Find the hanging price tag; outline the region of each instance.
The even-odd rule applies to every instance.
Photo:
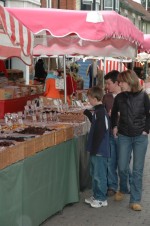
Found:
[[[46,120],[47,120],[47,116],[45,112],[43,115],[43,119]]]
[[[29,111],[29,106],[25,105],[27,106],[24,107],[26,111]]]
[[[21,125],[23,125],[23,121],[21,117],[19,120],[18,118],[18,123]]]
[[[33,122],[37,121],[36,115],[32,115],[32,118]]]
[[[32,105],[31,104],[31,100],[28,100],[27,103],[28,106]]]

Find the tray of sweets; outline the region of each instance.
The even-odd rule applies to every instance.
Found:
[[[85,121],[85,117],[82,113],[72,112],[65,112],[67,113],[62,113],[57,116],[59,121],[68,122],[81,122]]]
[[[37,135],[42,135],[47,131],[52,131],[48,128],[44,127],[36,127],[30,126],[18,132],[20,134],[29,134],[34,135],[32,134]]]

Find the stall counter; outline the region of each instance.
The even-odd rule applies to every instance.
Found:
[[[79,154],[77,150],[77,144],[76,139],[72,139],[50,148],[48,148],[30,157],[9,166],[0,171],[0,225],[5,226],[11,225],[12,226],[28,226],[26,225],[38,226],[49,217],[57,212],[62,210],[65,205],[79,201]]]
[[[37,94],[23,97],[12,99],[4,100],[0,100],[0,119],[4,118],[5,113],[11,113],[15,112],[22,111],[24,110],[24,106],[25,106],[28,100],[32,100],[36,98],[38,98],[38,97],[43,95],[43,93],[41,94]]]

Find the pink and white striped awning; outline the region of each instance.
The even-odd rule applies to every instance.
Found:
[[[105,63],[104,65],[104,60],[100,60],[99,65],[99,69],[106,72],[104,73],[106,74],[111,71],[114,70],[122,71],[127,70],[127,69],[126,65],[122,62],[121,63],[121,59],[120,61],[114,60],[107,60],[106,58]]]
[[[144,41],[142,47],[141,49],[140,47],[140,52],[145,52],[150,53],[150,34],[144,34]]]
[[[67,10],[44,8],[6,8],[8,11],[10,13],[33,32],[35,37],[34,46],[34,55],[60,55],[73,54],[80,55],[103,56],[124,56],[135,57],[137,51],[137,47],[143,43],[143,34],[129,19],[118,14],[114,11],[89,11]]]
[[[21,59],[25,64],[30,65],[32,64],[32,57],[34,38],[33,33],[28,29],[20,22],[8,12],[5,8],[0,5],[0,59],[6,59],[10,57],[17,57]]]

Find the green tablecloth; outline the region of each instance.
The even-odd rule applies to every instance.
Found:
[[[76,138],[77,142],[76,141],[77,147],[77,149],[79,153],[79,178],[80,190],[82,191],[86,189],[87,187],[91,187],[91,179],[89,171],[89,153],[85,151],[86,147],[87,137],[87,135],[83,135],[81,136],[80,136]]]
[[[27,158],[0,171],[0,226],[37,226],[49,217],[55,213],[63,209],[63,207],[67,204],[80,201],[79,200],[79,152],[77,151],[78,147],[78,141],[75,137],[75,139],[67,141],[59,145],[44,150],[29,158]]]

